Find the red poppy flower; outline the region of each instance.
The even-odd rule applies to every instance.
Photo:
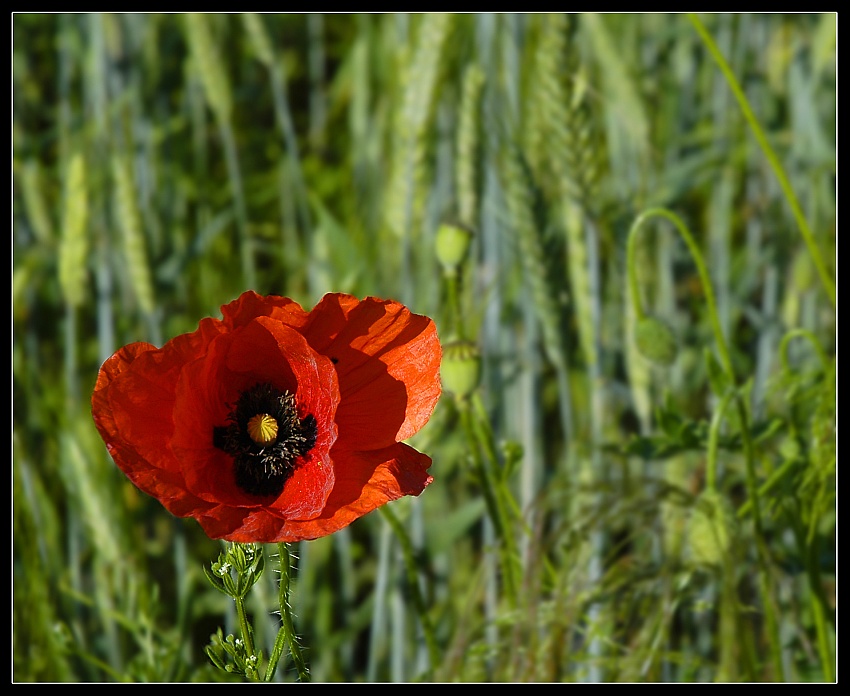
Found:
[[[223,319],[204,318],[196,331],[176,337],[159,349],[145,342],[124,346],[102,365],[92,397],[93,419],[115,462],[138,488],[159,500],[174,516],[195,517],[209,536],[238,542],[287,542],[326,536],[391,500],[420,493],[430,482],[430,458],[401,442],[426,424],[440,395],[439,369],[441,349],[433,321],[393,301],[328,293],[310,313],[288,298],[248,293],[222,308]]]

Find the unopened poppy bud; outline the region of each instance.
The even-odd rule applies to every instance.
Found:
[[[458,223],[442,223],[438,229],[436,239],[436,254],[445,274],[451,276],[456,274],[458,268],[465,259],[470,247],[472,238],[472,231]]]
[[[734,515],[725,498],[715,490],[707,490],[699,496],[693,509],[688,530],[688,538],[692,559],[695,563],[709,565],[720,565],[730,552],[732,534],[734,533]]]
[[[480,354],[477,348],[473,343],[466,341],[456,341],[445,346],[441,368],[441,378],[444,389],[452,393],[459,399],[463,399],[470,395],[477,387],[480,381],[481,363]]]
[[[635,327],[634,338],[637,349],[646,359],[660,366],[669,366],[675,361],[678,350],[676,337],[670,327],[660,320],[654,317],[647,316],[640,320]]]

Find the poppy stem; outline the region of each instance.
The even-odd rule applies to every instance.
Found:
[[[249,624],[243,598],[236,596],[234,599],[240,631],[247,655],[254,655],[254,649],[250,624]]]
[[[733,391],[728,391],[722,398],[715,411],[710,427],[707,453],[706,476],[706,489],[713,491],[716,490],[717,455],[719,446],[720,431],[725,418],[727,409],[732,399],[735,395]]]
[[[506,504],[505,497],[510,495],[500,480],[498,458],[484,407],[478,400],[470,404],[458,399],[461,418],[470,446],[474,464],[479,474],[487,507],[497,535],[500,541],[499,550],[501,558],[505,590],[511,606],[516,606],[517,602],[519,582],[516,576],[516,549],[511,530],[510,518]]]
[[[446,278],[448,323],[449,329],[449,335],[455,335],[460,339],[465,338],[464,325],[460,318],[461,316],[459,294],[459,281],[457,275]]]
[[[638,231],[650,217],[661,217],[672,223],[688,248],[702,284],[708,315],[725,379],[733,389],[734,405],[740,429],[745,465],[745,477],[749,501],[751,505],[756,549],[760,568],[759,586],[764,604],[765,622],[771,654],[777,674],[785,678],[778,627],[773,607],[772,589],[769,574],[770,560],[762,523],[760,495],[756,471],[755,452],[750,430],[750,415],[749,410],[739,389],[733,365],[731,352],[724,335],[716,305],[710,277],[700,248],[691,232],[678,215],[664,208],[652,208],[641,213],[634,222],[629,232],[628,249],[629,276],[636,316],[640,318],[643,314],[635,277],[636,257],[634,252]]]
[[[282,624],[280,628],[272,651],[264,678],[264,682],[272,680],[285,644],[288,646],[298,674],[298,681],[305,682],[310,682],[310,673],[303,656],[300,644],[294,629],[294,624],[291,606],[289,601],[290,593],[290,581],[291,557],[288,545],[284,543],[278,543],[280,567],[279,601]]]

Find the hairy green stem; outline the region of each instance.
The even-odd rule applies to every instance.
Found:
[[[295,631],[290,601],[290,579],[291,558],[287,543],[278,543],[280,570],[279,602],[282,624],[279,630],[266,672],[264,680],[269,682],[273,677],[278,661],[283,650],[284,644],[288,644],[289,649],[298,674],[299,682],[310,682],[310,673],[303,656],[302,650]]]
[[[818,247],[786,174],[777,156],[769,143],[765,134],[733,72],[708,31],[695,13],[688,13],[689,18],[726,79],[742,111],[744,116],[778,180],[812,258],[823,286],[833,307],[836,307],[836,292],[835,283],[827,270]]]
[[[640,299],[637,283],[636,239],[638,230],[650,217],[662,217],[673,223],[689,250],[699,275],[705,296],[710,321],[725,372],[734,384],[734,373],[731,358],[722,329],[710,277],[704,262],[701,250],[687,227],[675,213],[663,208],[652,208],[639,215],[633,224],[629,234],[628,245],[628,272],[636,316],[638,320],[645,316]]]
[[[238,622],[243,643],[247,654],[250,655],[255,655],[250,625],[248,621],[247,614],[245,609],[244,598],[236,596],[234,599]]]
[[[493,469],[496,461],[492,456],[495,451],[488,439],[476,414],[470,408],[468,401],[459,401],[458,405],[463,426],[470,446],[474,464],[479,474],[488,511],[499,542],[499,552],[501,558],[505,590],[511,605],[516,606],[518,594],[518,582],[515,571],[515,547],[508,516],[499,483]],[[482,453],[483,448],[487,453]]]
[[[492,429],[491,430],[489,416],[477,391],[470,398],[474,409],[473,426],[474,432],[485,455],[485,471],[492,489],[503,531],[503,542],[506,580],[506,584],[511,602],[515,605],[518,598],[519,579],[517,575],[517,564],[518,555],[512,529],[512,518],[508,509],[514,501],[513,496],[501,474],[498,454]]]
[[[446,275],[445,279],[447,294],[447,307],[449,335],[455,334],[459,340],[463,340],[466,334],[461,317],[459,293],[459,277],[457,273],[453,275]]]

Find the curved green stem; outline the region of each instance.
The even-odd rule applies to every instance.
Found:
[[[708,443],[706,473],[706,488],[712,491],[716,489],[717,455],[719,444],[719,440],[720,428],[724,420],[727,408],[735,394],[733,391],[729,391],[722,398],[716,409],[711,423]]]
[[[826,268],[815,240],[785,172],[777,156],[769,143],[765,134],[751,108],[747,98],[731,69],[710,34],[696,14],[688,13],[689,18],[726,79],[749,125],[777,178],[818,272],[819,277],[833,307],[836,307],[836,292],[835,283]]]
[[[723,334],[710,277],[703,259],[702,252],[685,224],[675,213],[663,208],[654,208],[646,211],[637,217],[630,230],[628,244],[628,270],[637,320],[641,319],[645,314],[640,304],[636,279],[636,268],[635,252],[637,231],[650,217],[662,217],[673,223],[689,250],[699,275],[705,296],[708,313],[721,361],[724,369],[731,382],[735,383],[731,357]]]
[[[829,360],[820,343],[812,332],[803,328],[798,328],[786,333],[780,344],[780,355],[784,369],[791,370],[788,360],[788,345],[793,338],[801,337],[806,338],[814,348],[824,370],[829,367]]]
[[[632,226],[629,233],[627,243],[627,273],[631,299],[636,323],[645,318],[646,314],[643,308],[643,304],[640,298],[637,275],[637,230],[642,219],[640,216]]]
[[[778,674],[784,675],[778,631],[770,590],[768,573],[769,555],[764,537],[761,510],[759,488],[755,468],[755,453],[750,430],[748,409],[738,389],[730,352],[722,330],[711,281],[701,251],[689,229],[677,215],[667,209],[655,208],[646,211],[637,217],[629,232],[628,249],[629,274],[633,298],[637,298],[637,285],[634,276],[636,235],[643,223],[651,217],[662,217],[673,223],[689,250],[699,275],[705,296],[707,309],[722,367],[733,390],[740,427],[746,467],[746,480],[749,501],[751,505],[756,544],[760,566],[760,588],[764,605],[765,617],[772,657]],[[643,317],[642,308],[636,307],[636,316]],[[639,306],[639,299],[633,299]]]
[[[722,330],[711,281],[701,251],[689,229],[675,213],[663,208],[652,208],[639,215],[633,224],[629,234],[629,269],[630,277],[634,276],[634,248],[638,230],[650,217],[662,217],[672,222],[686,244],[699,274],[705,297],[708,314],[721,362],[729,382],[733,387],[737,385],[730,352]],[[741,433],[746,462],[748,493],[752,506],[752,511],[757,540],[763,542],[760,499],[755,471],[754,452],[749,429],[749,414],[741,396],[736,391],[736,405],[741,426]],[[637,297],[636,283],[632,286],[633,297]]]
[[[512,606],[516,606],[519,584],[515,571],[515,545],[511,530],[508,513],[504,501],[504,493],[495,473],[495,448],[487,434],[486,427],[481,423],[477,413],[470,408],[469,400],[458,400],[458,406],[465,433],[470,446],[474,464],[480,477],[486,505],[498,539],[505,591]],[[476,406],[483,409],[479,401]]]

